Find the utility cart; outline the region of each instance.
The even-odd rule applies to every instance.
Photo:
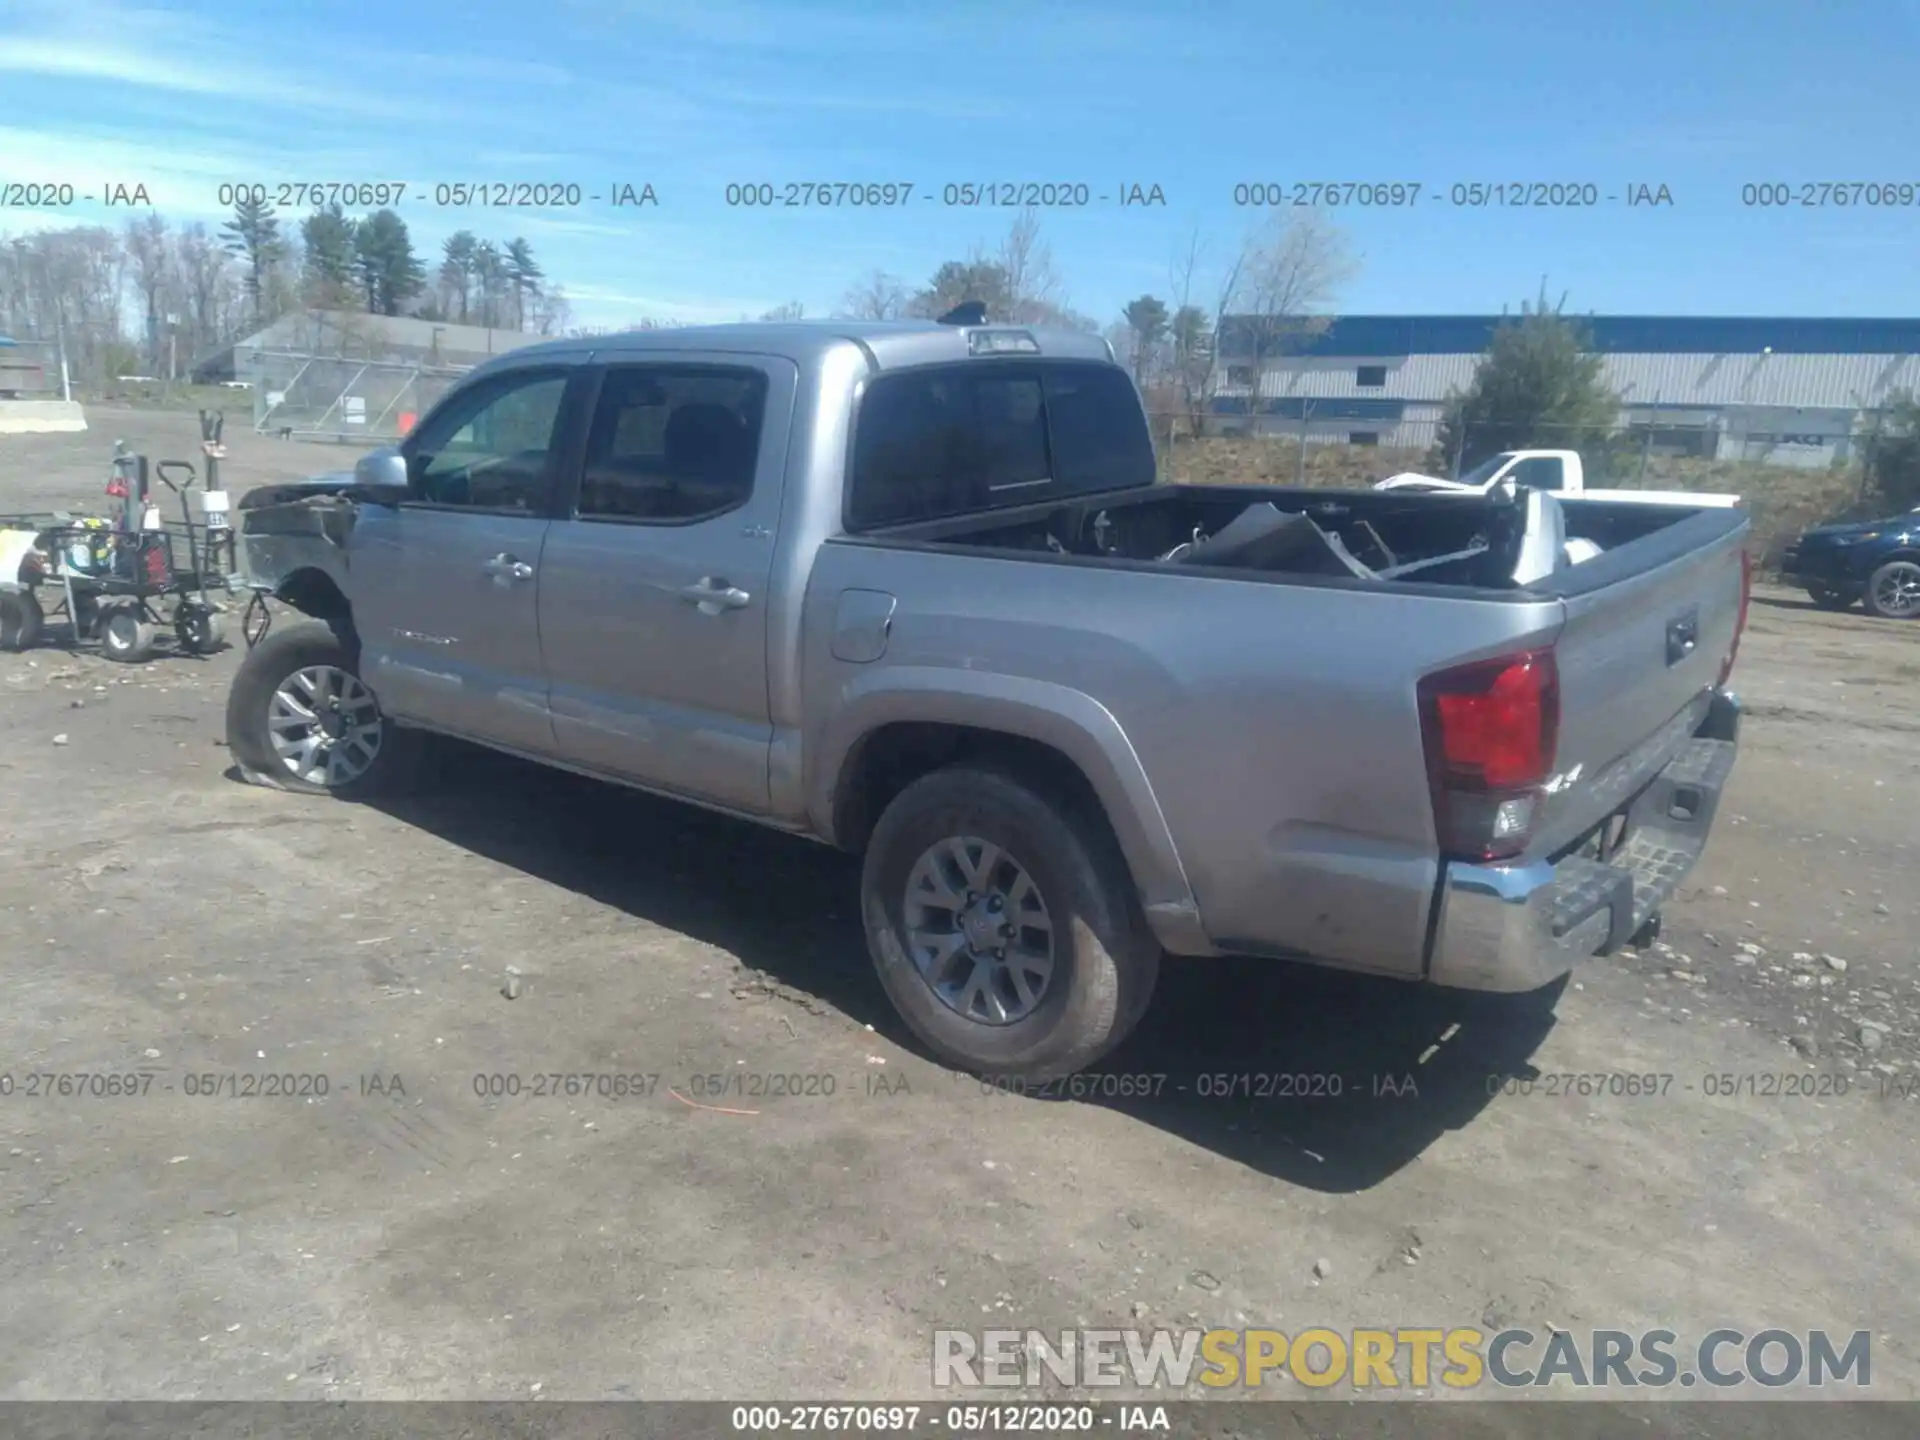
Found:
[[[0,516],[0,649],[25,650],[41,642],[49,620],[64,621],[72,644],[96,646],[105,658],[135,664],[154,654],[166,632],[179,652],[204,656],[225,646],[224,606],[216,595],[232,596],[239,587],[225,494],[216,487],[222,417],[202,412],[202,434],[210,484],[201,491],[201,517],[196,520],[192,498],[200,477],[189,461],[149,461],[118,446],[107,493],[120,503],[117,518],[77,517],[62,512]],[[178,500],[179,520],[166,520],[149,490],[154,478]]]

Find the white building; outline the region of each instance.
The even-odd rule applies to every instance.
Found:
[[[1665,452],[1818,467],[1848,458],[1895,391],[1920,391],[1920,318],[1576,317],[1605,361],[1606,381],[1623,396],[1622,424]],[[1448,393],[1468,387],[1496,326],[1517,316],[1343,316],[1297,353],[1267,358],[1259,384],[1258,431],[1321,441],[1424,449],[1433,442]],[[1221,328],[1222,377],[1212,407],[1225,427],[1243,431],[1253,379],[1244,329],[1230,315]]]

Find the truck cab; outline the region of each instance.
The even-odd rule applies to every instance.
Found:
[[[1519,487],[1575,496],[1584,490],[1584,476],[1581,456],[1572,450],[1517,450],[1500,452],[1479,463],[1453,481],[1407,471],[1379,482],[1376,489],[1430,492],[1458,492],[1487,493],[1509,481]]]

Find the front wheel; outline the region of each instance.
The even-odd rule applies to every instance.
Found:
[[[246,780],[294,792],[357,798],[396,786],[410,767],[418,744],[415,733],[398,728],[382,714],[376,698],[358,674],[357,656],[327,622],[309,621],[273,631],[249,652],[234,678],[227,713],[228,747]]]
[[[1888,562],[1874,571],[1867,584],[1864,600],[1868,613],[1887,619],[1910,619],[1920,616],[1920,562],[1902,559]]]
[[[911,783],[886,809],[872,834],[862,874],[862,908],[871,956],[891,1001],[918,1038],[941,1059],[970,1072],[1032,1083],[1083,1071],[1122,1041],[1144,1013],[1158,974],[1161,949],[1146,925],[1123,860],[1097,817],[1080,814],[1065,798],[1049,796],[997,768],[958,764]]]

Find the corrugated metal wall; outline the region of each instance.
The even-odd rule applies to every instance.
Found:
[[[1613,354],[1603,357],[1606,377],[1631,406],[1728,407],[1763,406],[1855,410],[1879,408],[1893,390],[1920,390],[1920,355],[1780,355]],[[1260,389],[1263,399],[1298,397],[1364,397],[1439,402],[1453,389],[1466,389],[1482,357],[1477,354],[1289,359],[1270,361]],[[1360,387],[1356,374],[1362,366],[1384,368],[1384,386]],[[1246,394],[1245,375],[1230,366],[1222,394]]]

